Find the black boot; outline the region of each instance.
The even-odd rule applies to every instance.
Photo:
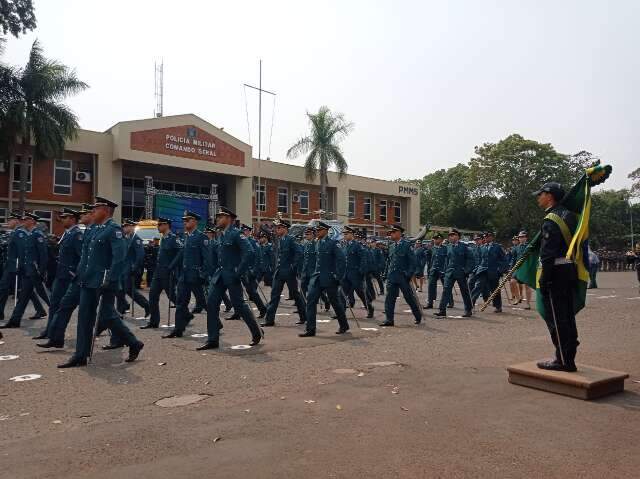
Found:
[[[64,341],[61,342],[49,340],[48,342],[36,344],[36,346],[43,348],[63,348],[64,346]]]
[[[57,367],[62,369],[65,368],[69,368],[85,366],[87,365],[87,359],[85,358],[77,358],[73,356],[67,361],[68,362],[58,365]]]
[[[140,327],[140,329],[156,329],[160,326],[149,323],[147,323],[147,324]]]
[[[264,332],[261,327],[258,335],[253,335],[252,340],[250,344],[251,346],[255,346],[259,344],[264,337]]]
[[[390,320],[386,320],[379,324],[379,326],[384,327],[394,327],[394,321]]]
[[[425,307],[424,305],[424,309],[433,309],[433,303],[428,303]]]
[[[345,327],[340,327],[335,333],[335,334],[340,335],[345,334],[349,331],[349,327],[347,326]]]
[[[38,340],[47,339],[47,335],[45,330],[44,332],[42,332],[38,335],[31,338],[33,340]]]
[[[132,362],[136,360],[144,346],[144,342],[139,341],[133,345],[132,344],[129,348],[129,355],[125,362]]]
[[[47,314],[43,312],[39,312],[41,313],[37,313],[27,319],[31,320],[37,320],[43,318],[47,316]]]
[[[234,314],[230,316],[225,318],[225,320],[237,320],[241,319],[240,313],[234,312]]]
[[[108,345],[101,346],[103,350],[111,350],[123,348],[125,346],[122,344],[108,344]]]
[[[369,305],[368,309],[368,313],[366,317],[368,319],[372,319],[374,316],[374,309],[372,305]]]
[[[305,330],[304,332],[299,334],[298,336],[301,337],[315,337],[316,333],[315,330]]]
[[[446,317],[447,315],[446,311],[441,310],[435,313],[434,312],[434,316],[441,317]]]
[[[20,328],[20,324],[18,324],[9,322],[3,325],[0,325],[0,329],[7,329],[16,328]]]
[[[161,337],[165,339],[170,338],[179,338],[183,337],[183,332],[175,329],[173,331],[166,335],[165,335]]]
[[[219,349],[219,341],[208,341],[195,349],[199,351],[213,349]]]

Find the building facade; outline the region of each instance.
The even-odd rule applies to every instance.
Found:
[[[40,215],[54,233],[61,233],[62,226],[55,219],[55,212],[66,206],[76,208],[98,195],[113,199],[122,205],[116,211],[116,218],[139,219],[166,215],[178,220],[186,208],[200,212],[204,218],[210,217],[220,204],[235,210],[244,223],[270,222],[279,215],[295,223],[305,223],[320,216],[320,184],[307,181],[303,167],[252,158],[252,147],[194,115],[181,115],[121,122],[104,132],[80,130],[77,137],[67,143],[62,159],[33,159],[29,148],[18,148],[10,161],[0,165],[0,222],[5,222],[8,211],[17,207],[20,163],[28,160],[29,174],[27,185],[26,207]],[[419,191],[413,185],[352,175],[341,178],[330,171],[327,191],[328,207],[322,216],[378,234],[387,223],[398,222],[410,233],[419,230]]]

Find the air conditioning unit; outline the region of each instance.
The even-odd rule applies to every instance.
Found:
[[[292,197],[292,201],[295,203],[298,203],[299,201],[299,196],[298,194],[294,194]]]
[[[7,165],[5,161],[0,161],[0,173],[5,173],[7,169]]]
[[[92,180],[91,174],[90,172],[82,171],[76,171],[75,174],[75,180],[78,182],[90,183]]]

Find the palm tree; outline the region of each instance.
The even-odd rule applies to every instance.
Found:
[[[320,210],[327,211],[327,195],[328,171],[331,166],[335,167],[340,179],[346,174],[348,166],[340,146],[341,141],[351,132],[354,127],[353,123],[346,122],[342,113],[334,114],[326,106],[322,106],[316,114],[306,113],[311,126],[309,135],[301,138],[287,151],[287,157],[291,159],[307,154],[304,166],[307,180],[314,181],[319,174],[320,178],[321,192]]]
[[[0,66],[0,74],[6,74],[12,79],[6,97],[4,91],[0,90],[0,129],[1,133],[0,146],[5,150],[1,152],[11,158],[19,140],[26,149],[33,143],[33,161],[43,158],[61,157],[66,141],[75,137],[79,126],[76,114],[62,102],[67,97],[89,87],[77,78],[75,71],[57,61],[46,58],[37,39],[33,44],[27,64],[24,68],[16,69]],[[20,163],[19,210],[24,211],[28,170],[28,161],[26,157]]]

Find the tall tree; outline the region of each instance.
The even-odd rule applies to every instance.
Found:
[[[0,145],[4,145],[4,156],[14,154],[19,141],[25,154],[20,164],[20,178],[19,209],[24,210],[28,171],[27,151],[32,151],[33,162],[43,158],[52,158],[61,156],[64,150],[65,142],[75,136],[79,126],[77,118],[73,111],[62,102],[70,95],[75,94],[87,88],[86,84],[77,78],[75,71],[57,61],[48,59],[44,55],[37,39],[33,44],[28,62],[24,68],[14,70],[15,76],[15,89],[12,97],[6,98],[3,115],[0,119],[2,123]]]
[[[26,33],[27,31],[34,30],[36,26],[36,21],[33,4],[33,0],[0,0],[0,29],[5,36],[8,32],[17,38],[20,33]]]
[[[567,155],[557,152],[551,144],[545,144],[524,138],[516,133],[496,143],[486,143],[479,147],[475,147],[475,155],[470,161],[469,186],[475,196],[493,196],[499,199],[494,217],[494,226],[502,231],[510,230],[514,231],[522,227],[530,229],[536,227],[539,221],[540,213],[530,194],[547,181],[556,181],[569,188],[582,173],[585,168],[599,161],[587,152],[581,152],[575,155]]]
[[[640,196],[640,168],[637,168],[637,169],[631,172],[628,176],[628,178],[632,180],[632,185],[630,191],[631,195],[636,197]]]
[[[346,174],[348,166],[343,154],[340,144],[353,128],[353,123],[347,122],[342,114],[331,112],[328,107],[322,106],[316,114],[307,113],[310,126],[310,131],[308,135],[298,140],[287,152],[287,157],[293,159],[301,155],[307,155],[304,166],[307,180],[314,181],[319,174],[321,189],[320,209],[327,212],[327,196],[328,172],[331,167],[335,167],[340,179]]]

